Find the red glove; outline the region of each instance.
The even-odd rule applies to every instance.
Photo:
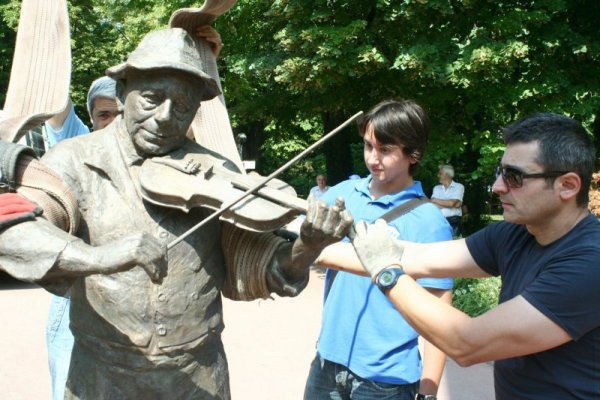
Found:
[[[4,193],[0,195],[0,231],[15,224],[29,220],[33,220],[37,216],[41,215],[43,210],[38,205],[15,193]]]

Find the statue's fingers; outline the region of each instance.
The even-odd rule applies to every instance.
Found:
[[[342,215],[343,223],[347,226],[353,225],[354,219],[351,214],[348,210],[344,210],[342,213]]]
[[[326,213],[326,217],[324,221],[324,225],[321,228],[322,231],[327,232],[334,232],[336,228],[339,224],[341,220],[341,210],[339,205],[336,200],[336,203],[329,208]],[[343,203],[342,206],[343,208]]]
[[[344,197],[338,197],[337,199],[336,197],[335,206],[341,211],[346,209],[345,206],[345,202],[343,198]]]
[[[310,197],[308,201],[308,205],[305,220],[310,223],[311,223],[311,225],[315,218],[316,208],[317,202],[314,198]]]
[[[340,220],[336,227],[334,235],[339,238],[343,238],[345,236],[350,236],[350,234],[353,222],[353,219],[351,215],[347,210],[343,210],[340,214]]]
[[[323,226],[327,217],[329,209],[326,203],[322,201],[317,201],[316,204],[315,208],[313,224],[313,228],[320,229],[322,229]]]
[[[344,201],[342,197],[338,197],[335,202],[327,211],[327,215],[323,226],[321,227],[324,232],[335,232],[342,220],[342,212],[345,212],[345,205]]]

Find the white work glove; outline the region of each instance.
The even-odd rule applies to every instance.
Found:
[[[404,249],[403,245],[391,235],[390,229],[387,224],[383,219],[377,219],[374,224],[368,224],[364,221],[360,221],[355,224],[355,234],[352,243],[364,269],[369,273],[374,281],[382,270],[392,266],[396,266],[401,267],[401,260]]]

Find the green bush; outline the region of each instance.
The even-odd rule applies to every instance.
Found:
[[[497,305],[501,282],[500,277],[492,277],[483,279],[461,278],[455,279],[455,285],[453,291],[453,305],[460,310],[473,317],[480,315]]]

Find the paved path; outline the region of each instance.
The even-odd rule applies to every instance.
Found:
[[[302,294],[295,299],[281,298],[244,303],[224,300],[224,311],[226,327],[223,337],[230,367],[232,396],[234,400],[301,400],[308,367],[315,353],[315,343],[319,330],[323,281],[320,271],[312,271],[310,284]],[[0,332],[0,397],[4,400],[49,400],[50,385],[47,370],[44,332],[50,295],[39,287],[0,279],[0,320],[4,325]],[[461,368],[449,360],[438,397],[441,400],[494,400],[491,368],[487,363],[467,368]]]

